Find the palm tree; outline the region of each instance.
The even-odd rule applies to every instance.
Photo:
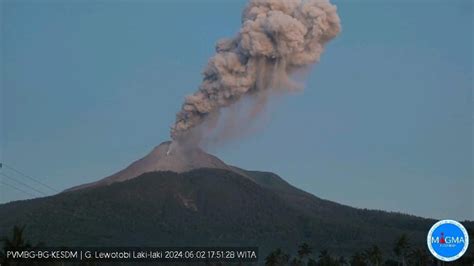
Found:
[[[305,259],[305,258],[310,256],[312,252],[312,248],[306,243],[303,243],[299,246],[298,251],[298,258],[300,262],[300,263],[304,263]]]
[[[409,242],[408,238],[406,234],[402,234],[396,241],[395,243],[394,252],[401,261],[401,265],[403,266],[406,266],[406,254],[409,248]]]
[[[298,254],[300,258],[303,258],[310,255],[312,252],[312,248],[306,243],[304,243],[300,245],[298,250]]]
[[[382,253],[380,249],[377,245],[373,245],[370,249],[368,249],[365,253],[370,264],[371,265],[375,266],[379,266],[381,264],[382,260]]]
[[[318,264],[313,258],[309,258],[307,264],[307,266],[317,266]]]
[[[276,256],[275,252],[271,252],[265,259],[265,265],[268,266],[277,266],[278,261],[277,254]]]
[[[347,264],[347,261],[345,257],[344,256],[340,256],[338,260],[339,265],[343,266]]]
[[[278,249],[272,252],[266,257],[265,261],[265,265],[268,266],[274,266],[285,265],[288,263],[289,259],[289,255],[285,254],[279,247]]]
[[[23,234],[25,227],[26,226],[16,226],[16,224],[13,228],[13,235],[11,239],[7,237],[3,237],[1,241],[2,242],[4,243],[4,247],[19,248],[31,248],[32,246],[28,241],[24,239]]]
[[[6,236],[1,239],[0,240],[3,244],[3,249],[0,253],[0,265],[10,265],[11,261],[7,259],[6,254],[8,250],[28,250],[34,247],[24,238],[24,234],[25,226],[14,226],[13,229],[13,233],[11,239]],[[37,246],[41,245],[42,244],[38,244]]]
[[[302,260],[299,258],[296,257],[292,259],[290,263],[290,266],[302,266],[303,264]]]
[[[323,250],[320,252],[319,259],[317,265],[322,266],[339,266],[338,261],[332,258],[327,250]]]
[[[366,265],[366,261],[365,257],[362,253],[358,252],[357,252],[351,257],[350,261],[350,265],[353,266],[364,266]]]
[[[424,266],[429,264],[430,256],[429,257],[425,249],[421,248],[417,248],[411,252],[408,257],[409,257],[410,265],[417,265]]]

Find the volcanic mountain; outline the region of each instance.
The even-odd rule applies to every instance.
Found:
[[[134,162],[123,170],[95,182],[81,185],[65,190],[69,191],[86,188],[107,185],[117,182],[121,182],[127,180],[137,177],[145,173],[151,172],[168,171],[179,173],[187,172],[194,169],[205,168],[223,169],[237,172],[244,175],[244,173],[236,168],[229,166],[218,158],[205,152],[198,147],[183,147],[176,145],[172,145],[172,141],[166,141],[157,146],[146,156]]]
[[[425,247],[426,235],[434,220],[397,213],[354,208],[319,198],[292,186],[274,173],[245,170],[225,164],[219,159],[199,149],[170,148],[170,142],[164,142],[151,151],[148,155],[119,172],[96,182],[75,187],[53,196],[13,202],[0,205],[0,236],[8,234],[14,225],[26,225],[26,238],[35,241],[40,241],[49,246],[258,246],[262,257],[275,248],[282,248],[288,252],[294,252],[298,244],[306,242],[317,250],[327,249],[334,254],[348,255],[377,244],[386,254],[391,254],[394,241],[402,234],[408,235],[413,246]],[[473,228],[472,222],[466,222],[465,226]]]

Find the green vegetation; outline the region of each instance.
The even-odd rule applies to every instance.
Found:
[[[418,266],[433,265],[440,263],[427,253],[426,248],[418,247],[410,250],[410,241],[406,235],[402,235],[395,241],[392,254],[384,254],[376,244],[367,249],[353,254],[349,260],[342,256],[332,256],[328,250],[322,250],[317,254],[313,253],[313,249],[309,244],[305,243],[299,245],[295,256],[292,257],[281,249],[277,248],[264,258],[264,264],[267,266],[359,266],[377,266],[414,265]],[[33,246],[24,236],[25,226],[14,226],[12,232],[11,237],[6,236],[1,238],[2,248],[0,252],[0,265],[6,266],[37,265],[88,265],[86,266],[98,265],[94,262],[53,262],[41,263],[30,261],[19,262],[6,259],[6,251],[15,249],[28,250],[43,246],[42,242]],[[455,261],[455,265],[462,265],[471,266],[474,261],[474,253],[471,246],[471,252],[465,255],[459,260]],[[196,265],[227,265],[224,263],[214,262],[216,263],[193,263]],[[242,263],[234,263],[233,265],[245,265]],[[190,265],[188,262],[179,265]],[[472,237],[472,231],[468,232]],[[246,265],[256,265],[251,263]],[[398,258],[396,261],[392,258]],[[405,258],[402,254],[406,254]],[[142,263],[141,265],[147,265]]]
[[[365,265],[369,259],[375,265],[381,265],[390,259],[396,265],[411,265],[408,261],[425,261],[424,250],[427,232],[435,221],[404,214],[354,208],[322,199],[291,186],[277,175],[263,172],[246,171],[244,176],[230,171],[214,169],[199,169],[185,173],[161,172],[147,173],[134,179],[106,186],[61,193],[55,196],[9,203],[0,205],[0,235],[10,235],[14,225],[26,225],[29,240],[33,242],[44,241],[47,246],[240,246],[259,246],[260,258],[277,249],[282,249],[275,256],[280,260],[283,253],[289,254],[288,263],[312,265],[323,259],[341,261],[355,265]],[[474,227],[472,222],[462,222],[469,230]],[[298,247],[298,243],[306,243]]]
[[[21,266],[19,262],[12,262],[11,260],[7,259],[6,254],[7,250],[13,250],[17,249],[24,250],[30,250],[30,249],[42,246],[44,244],[40,243],[34,245],[29,242],[29,240],[25,239],[24,234],[25,226],[14,226],[13,228],[11,237],[7,236],[2,237],[0,241],[2,249],[0,251],[0,265],[6,266],[11,265]],[[21,265],[27,265],[26,263]]]
[[[271,252],[265,259],[265,266],[396,266],[403,265],[418,266],[441,265],[439,261],[432,256],[428,254],[426,248],[418,247],[414,249],[410,249],[409,240],[407,236],[403,234],[395,241],[393,249],[394,253],[384,254],[378,246],[374,245],[364,250],[355,252],[348,261],[345,256],[333,256],[325,249],[316,254],[312,252],[312,248],[306,243],[301,244],[298,249],[296,256],[292,258],[288,253],[286,253],[279,248]],[[474,262],[474,253],[471,247],[471,252],[465,255],[460,259],[452,263],[447,265],[472,266]]]

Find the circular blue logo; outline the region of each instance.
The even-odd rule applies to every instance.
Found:
[[[467,231],[462,224],[456,221],[452,220],[441,220],[433,225],[429,231],[427,238],[427,244],[429,249],[433,256],[442,261],[446,261],[447,262],[456,260],[462,256],[466,251],[468,247],[469,241],[469,237]]]

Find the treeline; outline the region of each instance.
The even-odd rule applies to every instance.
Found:
[[[431,255],[426,247],[412,247],[410,243],[409,239],[406,235],[402,235],[395,241],[392,252],[384,253],[376,244],[362,251],[356,252],[350,256],[346,257],[342,256],[334,256],[327,250],[322,250],[318,252],[314,252],[312,248],[306,243],[301,244],[298,248],[297,255],[292,257],[281,249],[277,249],[271,252],[265,259],[265,266],[420,266],[443,265],[449,265],[470,266],[474,265],[474,247],[471,246],[466,254],[455,262],[447,263],[439,261]]]
[[[267,266],[413,266],[449,265],[470,266],[474,265],[474,241],[473,231],[468,229],[471,244],[466,254],[456,261],[451,263],[447,263],[436,260],[428,251],[426,247],[420,247],[412,246],[409,239],[406,235],[402,235],[396,239],[390,252],[385,253],[376,245],[361,251],[356,252],[350,256],[334,256],[327,250],[322,250],[316,253],[311,246],[306,243],[299,245],[295,256],[291,256],[280,248],[273,251],[265,257],[264,264]],[[0,239],[0,243],[2,247],[0,251],[0,266],[15,265],[15,266],[26,265],[34,265],[30,262],[26,264],[7,260],[6,255],[6,250],[17,249],[28,249],[43,246],[43,243],[31,244],[24,236],[24,227],[14,226],[11,237],[5,236]],[[227,265],[224,263],[204,263],[198,265],[219,265],[217,266]],[[95,262],[72,264],[73,265],[98,265]],[[235,263],[232,265],[248,265],[243,263]],[[193,265],[188,263],[183,263],[183,265]],[[60,263],[57,265],[64,265],[64,263]],[[45,265],[40,263],[35,265]]]

